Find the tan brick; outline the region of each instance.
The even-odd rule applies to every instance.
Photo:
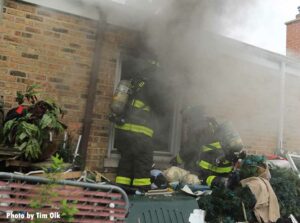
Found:
[[[11,1],[7,0],[9,1],[6,1],[4,5],[8,8],[18,9],[16,8],[18,8],[18,4],[15,2]]]
[[[8,73],[8,69],[4,68],[0,68],[0,75],[4,75]]]
[[[18,16],[21,17],[25,17],[26,13],[22,11],[10,8],[6,8],[6,13],[12,15]]]
[[[41,29],[35,28],[28,26],[25,28],[25,31],[32,33],[42,34],[41,33]]]
[[[15,19],[15,23],[17,23],[18,25],[18,23],[27,25],[32,26],[34,26],[34,22],[28,19],[23,18],[19,17],[16,17]]]
[[[16,43],[21,43],[22,40],[19,38],[12,36],[8,35],[4,35],[3,40]]]
[[[29,85],[33,83],[40,83],[47,92],[46,96],[54,98],[60,104],[68,109],[67,113],[63,121],[69,126],[69,130],[75,139],[82,133],[82,122],[84,114],[87,94],[89,77],[91,70],[95,45],[94,36],[96,32],[96,26],[97,22],[41,7],[37,8],[36,6],[16,1],[9,0],[4,15],[3,25],[0,25],[0,52],[8,58],[6,62],[1,62],[0,73],[0,89],[5,96],[7,101],[4,108],[8,109],[15,105],[14,98],[17,90],[24,90]],[[116,53],[119,45],[118,41],[128,41],[132,37],[124,31],[120,32],[117,28],[110,30],[108,37],[110,43],[105,44],[105,52],[100,65],[101,69],[100,90],[96,105],[101,109],[96,111],[93,115],[93,125],[87,154],[91,154],[87,161],[87,165],[98,170],[103,167],[103,159],[106,155],[108,143],[108,122],[107,117],[108,109],[115,73],[115,69],[116,63],[111,63],[108,61],[116,57]],[[9,75],[12,70],[24,72],[26,76],[20,77]],[[21,57],[23,56],[29,56],[29,58]],[[123,38],[122,35],[128,36]]]
[[[29,78],[33,78],[32,79],[45,81],[46,80],[46,76],[45,75],[37,74],[29,74]]]
[[[4,13],[3,15],[3,19],[6,20],[11,21],[9,22],[14,22],[15,18],[13,15],[6,14]]]

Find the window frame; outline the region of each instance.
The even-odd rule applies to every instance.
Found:
[[[292,169],[298,173],[298,174],[300,178],[300,169],[298,169],[298,168],[294,162],[293,157],[298,158],[300,159],[300,155],[299,155],[288,153],[286,156],[290,164]]]

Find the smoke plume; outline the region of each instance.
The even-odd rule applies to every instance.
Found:
[[[178,95],[184,95],[182,107],[200,105],[208,116],[214,116],[219,120],[231,120],[240,132],[245,141],[253,144],[248,147],[259,151],[265,143],[264,138],[268,138],[270,147],[276,147],[279,115],[280,76],[274,71],[246,61],[247,55],[252,54],[251,47],[244,44],[234,46],[233,41],[221,36],[236,28],[249,24],[248,16],[255,11],[256,1],[248,1],[242,4],[237,0],[227,1],[220,1],[214,0],[210,1],[188,0],[186,1],[169,1],[152,17],[148,21],[145,27],[146,31],[145,38],[149,48],[155,52],[159,61],[163,64],[164,72],[160,77],[167,83],[172,83],[176,91],[173,96],[173,100],[178,100]],[[261,140],[256,146],[252,142]]]
[[[139,1],[127,0],[128,5],[135,9],[134,20],[144,24],[141,34],[149,50],[156,55],[163,71],[159,75],[159,81],[174,89],[169,94],[169,100],[179,104],[183,107],[198,105],[202,107],[205,113],[210,116],[214,116],[219,120],[231,120],[240,133],[247,147],[257,151],[263,151],[266,147],[271,148],[277,147],[280,113],[280,69],[275,69],[249,61],[248,56],[259,60],[263,58],[267,59],[262,50],[256,50],[248,45],[234,41],[223,36],[231,33],[235,30],[241,30],[242,26],[250,27],[254,24],[252,15],[258,12],[259,0],[248,1],[230,0],[225,1],[211,0],[167,0],[163,1],[159,0]],[[109,10],[105,11],[109,15]],[[114,17],[118,15],[113,13]]]

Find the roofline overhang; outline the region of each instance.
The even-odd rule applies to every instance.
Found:
[[[110,24],[125,28],[128,28],[134,30],[142,30],[145,22],[147,18],[153,14],[153,8],[148,10],[137,7],[134,5],[123,4],[116,1],[110,0],[50,0],[18,0],[18,1],[32,4],[48,8],[78,16],[94,20],[99,20],[98,8],[100,7],[102,12],[106,13],[107,23]]]

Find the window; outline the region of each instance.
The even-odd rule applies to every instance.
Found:
[[[180,125],[181,127],[180,118],[180,101],[175,101],[176,96],[172,95],[172,86],[169,86],[160,79],[162,70],[158,68],[155,72],[149,72],[149,58],[136,57],[131,55],[120,55],[118,61],[116,77],[115,88],[121,79],[129,79],[142,74],[152,75],[146,78],[151,81],[151,90],[153,87],[153,96],[150,97],[153,99],[153,108],[155,115],[155,137],[153,138],[154,144],[154,157],[155,163],[165,163],[170,160],[170,157],[174,156],[179,151],[180,139]],[[111,127],[108,152],[107,157],[109,158],[105,160],[104,166],[108,167],[117,166],[117,160],[119,156],[117,148],[115,148],[115,141],[118,140],[114,135],[114,129],[112,124]]]
[[[299,175],[300,177],[300,155],[291,154],[287,154],[287,158],[293,170],[296,171]]]

